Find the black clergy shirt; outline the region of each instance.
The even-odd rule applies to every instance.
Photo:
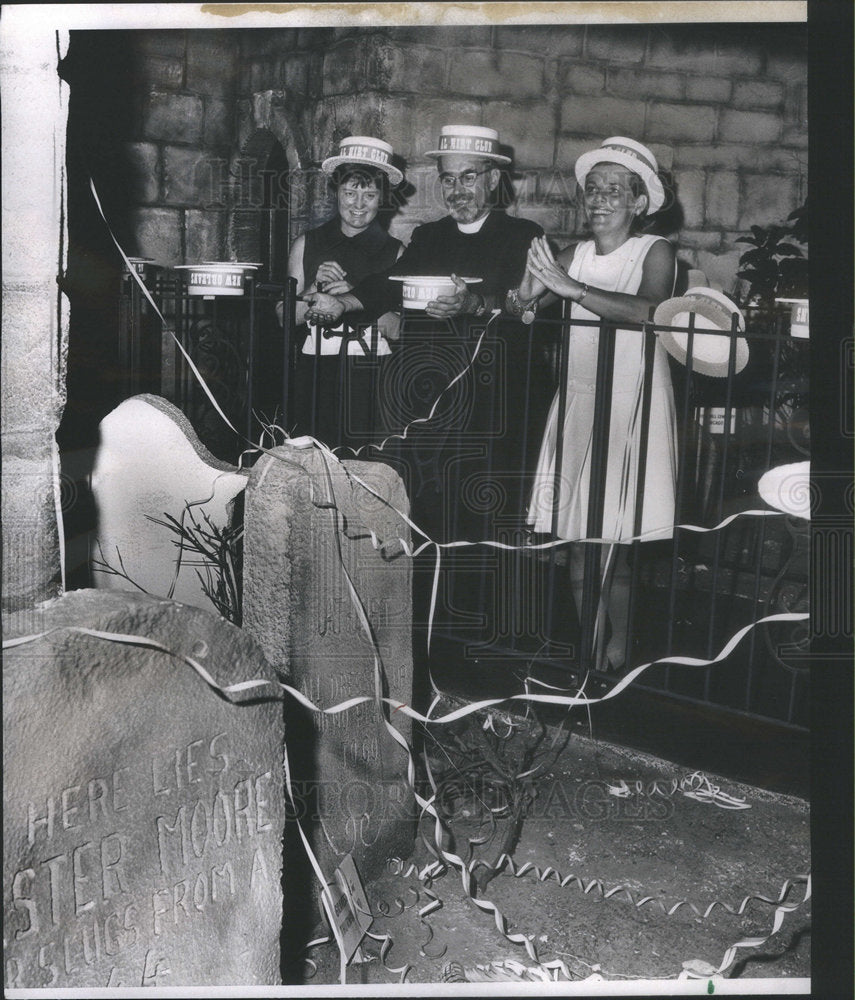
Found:
[[[476,233],[463,233],[451,216],[419,226],[414,230],[409,244],[394,266],[387,272],[368,277],[354,287],[352,293],[363,305],[367,315],[375,317],[400,307],[402,299],[402,283],[388,280],[390,275],[434,275],[447,276],[453,273],[461,277],[477,277],[483,280],[472,289],[485,296],[497,296],[500,307],[508,289],[518,285],[524,273],[527,251],[534,237],[543,235],[543,228],[529,220],[507,216],[504,212],[491,211],[481,228]]]

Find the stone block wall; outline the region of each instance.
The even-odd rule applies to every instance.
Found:
[[[227,220],[222,188],[235,137],[235,101],[239,48],[233,32],[164,30],[132,32],[135,101],[131,110],[130,140],[123,148],[134,182],[130,193],[134,244],[128,252],[150,257],[167,266],[206,259],[223,259]]]
[[[440,125],[457,121],[495,126],[515,156],[515,202],[510,211],[539,221],[560,245],[580,229],[571,167],[577,155],[611,134],[628,134],[649,144],[673,179],[678,207],[662,219],[661,230],[678,241],[681,259],[730,289],[743,247],[734,241],[752,225],[782,221],[805,198],[807,181],[806,34],[805,25],[554,25],[507,27],[403,27],[139,32],[137,131],[127,149],[139,168],[135,200],[138,252],[171,263],[228,252],[228,198],[223,196],[224,165],[235,161],[261,132],[277,139],[291,168],[290,191],[282,206],[292,238],[329,215],[332,207],[318,166],[345,134],[368,133],[386,137],[405,161],[411,189],[406,204],[392,223],[392,233],[406,239],[416,224],[444,214],[436,189],[434,165],[422,155],[435,145]]]
[[[68,47],[67,33],[28,32],[11,11],[4,24],[0,66],[3,96],[2,245],[3,282],[2,419],[2,503],[3,549],[2,602],[4,611],[14,611],[58,594],[60,586],[60,544],[56,516],[63,502],[70,499],[60,478],[55,434],[65,405],[65,367],[68,339],[68,308],[65,296],[59,292],[57,268],[64,266],[67,243],[64,166],[68,89],[56,76],[56,63]]]
[[[539,221],[560,244],[578,230],[571,168],[577,155],[611,134],[627,134],[649,144],[673,178],[679,208],[663,220],[665,233],[678,241],[681,258],[730,290],[743,246],[734,241],[752,225],[781,221],[805,198],[807,185],[806,34],[805,25],[724,25],[613,25],[444,28],[440,27],[348,28],[265,32],[263,44],[243,33],[237,110],[243,137],[256,128],[270,128],[282,142],[294,143],[302,170],[312,171],[345,134],[370,132],[389,140],[407,163],[407,178],[415,189],[393,224],[393,233],[406,240],[415,225],[444,214],[436,193],[434,165],[422,155],[435,145],[440,125],[456,121],[495,126],[514,153],[516,202],[510,211]],[[290,219],[294,235],[324,216],[330,206],[319,189],[320,201],[303,200]],[[267,96],[262,115],[257,114],[259,92]]]

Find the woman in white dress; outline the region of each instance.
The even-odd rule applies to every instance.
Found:
[[[507,309],[525,317],[558,297],[571,300],[571,319],[640,323],[648,319],[653,308],[672,295],[676,273],[675,248],[662,237],[635,234],[640,220],[663,207],[664,193],[654,155],[645,146],[624,137],[614,137],[579,158],[574,168],[592,238],[570,245],[554,257],[545,238],[534,239],[528,253],[526,273],[519,288],[509,291]],[[602,531],[600,537],[614,544],[602,546],[602,604],[606,607],[612,633],[605,650],[609,668],[618,670],[624,663],[627,638],[629,591],[628,543],[634,535],[636,486],[642,433],[648,430],[641,528],[644,539],[668,538],[673,534],[677,456],[674,406],[667,355],[657,339],[654,351],[649,427],[641,427],[641,396],[643,373],[643,333],[618,328],[616,333]],[[577,540],[586,538],[599,327],[571,327],[567,352],[568,379],[558,489],[555,480],[559,394],[549,410],[527,521],[536,532],[555,532],[560,539]],[[571,583],[580,613],[584,558],[583,546],[570,546]]]

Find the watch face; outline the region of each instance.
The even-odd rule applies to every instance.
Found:
[[[525,324],[530,324],[534,322],[535,316],[535,312],[532,308],[528,308],[522,313],[521,320]]]

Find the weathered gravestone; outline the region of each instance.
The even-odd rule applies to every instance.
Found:
[[[43,639],[5,650],[3,676],[4,742],[4,881],[5,981],[7,988],[280,984],[280,936],[282,919],[283,729],[281,700],[260,700],[275,687],[234,696],[237,705],[214,692],[188,663],[145,645],[120,644],[69,630],[73,626],[149,638],[202,664],[221,686],[255,677],[276,680],[258,647],[243,631],[201,610],[147,596],[80,590],[6,621],[3,638],[61,627]]]
[[[200,575],[207,580],[206,559],[199,553],[177,547],[178,536],[163,524],[166,513],[193,530],[194,524],[205,533],[231,525],[235,516],[235,506],[245,486],[248,474],[212,456],[201,442],[184,414],[170,402],[156,395],[144,394],[125,400],[101,421],[99,445],[91,483],[99,515],[93,555],[113,570],[124,572],[129,579],[93,565],[93,578],[98,589],[138,590],[211,610],[217,610],[201,586]]]
[[[284,446],[257,461],[248,483],[245,508],[244,627],[257,638],[271,664],[287,664],[295,687],[322,709],[362,695],[373,700],[331,716],[300,708],[293,699],[287,710],[288,750],[298,813],[328,880],[345,854],[351,854],[364,881],[377,875],[391,856],[408,857],[413,849],[415,816],[412,792],[406,779],[407,755],[386,729],[384,717],[409,741],[412,727],[408,717],[375,700],[375,660],[371,642],[365,631],[346,582],[345,567],[365,610],[382,664],[381,694],[409,704],[412,696],[411,562],[398,538],[409,540],[408,525],[391,507],[406,513],[409,507],[401,479],[387,466],[371,462],[329,460],[329,474],[320,451]],[[380,495],[379,499],[347,475],[358,476]],[[368,529],[375,531],[379,546],[373,546]]]

